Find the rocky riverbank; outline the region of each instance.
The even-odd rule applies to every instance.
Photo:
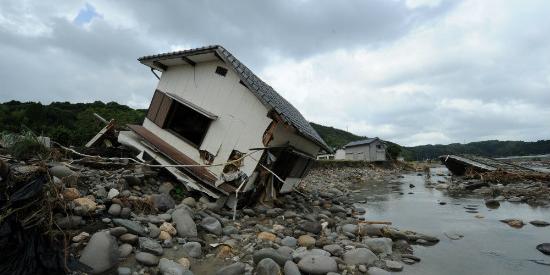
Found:
[[[370,274],[386,274],[390,271],[401,271],[404,264],[414,264],[421,260],[414,256],[411,244],[431,245],[438,242],[438,238],[411,231],[401,230],[385,224],[371,224],[362,217],[366,210],[353,205],[351,183],[368,179],[388,179],[397,177],[397,170],[378,168],[315,168],[302,183],[298,192],[281,196],[271,205],[256,204],[234,212],[221,202],[212,201],[206,197],[184,191],[177,183],[159,171],[126,164],[96,167],[81,164],[41,163],[34,164],[11,162],[12,177],[46,174],[49,179],[45,188],[60,204],[51,208],[52,224],[50,231],[61,232],[67,242],[67,258],[75,259],[78,264],[69,265],[72,274],[94,273],[129,274]]]

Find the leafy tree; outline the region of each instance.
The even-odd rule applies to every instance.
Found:
[[[98,101],[91,103],[83,103],[53,102],[49,105],[45,105],[35,102],[27,102],[11,101],[0,104],[0,131],[20,133],[26,129],[31,129],[35,134],[49,136],[54,140],[63,144],[79,146],[84,144],[96,134],[104,125],[93,117],[93,113],[97,113],[107,119],[115,119],[118,125],[122,126],[129,123],[137,124],[141,124],[145,116],[145,110],[135,110],[126,106],[113,102],[105,103]]]

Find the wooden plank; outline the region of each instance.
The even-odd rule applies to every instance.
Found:
[[[128,125],[129,128],[149,143],[156,149],[164,155],[176,163],[182,165],[198,165],[198,163],[169,144],[142,126],[138,125]],[[215,183],[217,179],[215,175],[214,175],[204,167],[184,167],[182,169],[189,173],[193,177],[204,183],[221,191],[226,194],[235,192],[236,188],[234,186],[224,183],[216,187]]]
[[[161,91],[157,90],[155,90],[153,97],[148,110],[147,117],[149,120],[154,121],[158,112],[160,105],[164,96],[164,95]]]
[[[97,133],[91,140],[86,143],[85,147],[89,147],[88,148],[93,146],[108,133],[114,130],[114,125],[115,127],[114,120],[111,120],[108,124]]]
[[[164,127],[167,117],[173,102],[173,99],[168,96],[164,94],[162,101],[159,107],[159,109],[154,121],[155,124],[162,128]]]

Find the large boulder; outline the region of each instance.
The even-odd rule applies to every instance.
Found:
[[[313,255],[330,256],[331,254],[327,251],[320,249],[315,248],[313,249],[309,249],[309,250],[304,247],[300,247],[294,251],[293,252],[291,256],[294,261],[298,262],[303,258],[307,256]]]
[[[240,275],[245,274],[245,264],[240,262],[236,262],[236,263],[226,266],[218,270],[215,274],[218,275]]]
[[[84,264],[92,268],[91,274],[96,274],[104,272],[114,267],[118,263],[119,255],[118,245],[115,237],[114,237],[107,231],[101,231],[93,234],[90,240],[82,252],[79,261]]]
[[[358,226],[354,224],[344,224],[342,227],[342,231],[345,233],[351,234],[355,234],[357,231]]]
[[[154,240],[144,237],[140,237],[139,240],[139,246],[141,251],[150,253],[159,256],[163,254],[163,249],[161,245]]]
[[[144,228],[138,223],[125,219],[113,219],[112,221],[115,225],[125,227],[128,231],[128,232],[141,236],[146,236],[146,234]]]
[[[97,206],[97,203],[91,199],[87,197],[81,197],[73,200],[74,204],[81,207],[84,213],[90,213],[96,210]]]
[[[304,231],[315,234],[319,234],[321,231],[322,230],[322,226],[320,222],[314,221],[305,221],[307,222],[303,222],[300,226],[300,228]]]
[[[365,239],[364,242],[369,249],[373,252],[380,254],[385,254],[387,255],[392,254],[392,248],[393,242],[391,239],[387,238],[372,238],[370,239]]]
[[[312,237],[308,235],[302,235],[298,238],[298,242],[299,246],[310,248],[314,246],[315,246],[316,241],[315,238]]]
[[[270,258],[276,262],[280,265],[284,265],[284,264],[288,259],[289,261],[289,257],[286,257],[278,252],[278,251],[272,248],[264,248],[257,251],[253,253],[253,259],[254,263],[258,263],[262,260],[266,258]]]
[[[168,194],[154,194],[149,197],[149,199],[155,208],[161,211],[166,211],[175,207],[175,202],[173,198]]]
[[[323,251],[324,250],[335,256],[339,257],[340,256],[343,254],[344,250],[341,245],[335,244],[329,244],[331,245],[326,245],[323,247]]]
[[[184,272],[189,269],[173,261],[166,258],[161,258],[158,266],[162,274],[169,275],[179,275],[184,274]]]
[[[113,204],[109,207],[108,212],[109,214],[113,216],[119,216],[121,212],[122,208],[121,205],[117,204]]]
[[[317,255],[308,255],[300,260],[298,263],[298,268],[303,272],[309,274],[325,274],[329,272],[338,272],[338,267],[336,261],[332,258],[327,256]]]
[[[292,261],[287,261],[284,266],[284,274],[287,275],[301,275],[301,273],[299,270],[298,266]]]
[[[154,266],[158,264],[159,260],[155,255],[145,252],[139,252],[135,254],[135,259],[140,263],[147,266]]]
[[[257,264],[256,269],[256,275],[276,275],[281,274],[281,270],[279,266],[276,262],[269,258],[264,258]]]
[[[180,237],[197,237],[197,230],[196,225],[188,210],[182,208],[175,210],[172,214],[172,219],[176,226],[177,232]]]
[[[210,216],[205,218],[201,221],[201,226],[206,230],[218,236],[222,234],[222,227],[221,223],[215,218]]]
[[[281,245],[286,246],[293,248],[295,248],[297,244],[297,239],[291,236],[287,236],[280,241]]]
[[[198,242],[189,242],[187,243],[186,243],[181,247],[183,251],[185,251],[186,254],[191,257],[196,258],[200,257],[202,254],[202,247],[200,243]]]
[[[369,265],[373,264],[378,258],[372,251],[366,248],[358,248],[347,251],[343,256],[343,259],[346,264],[351,265],[361,265],[359,264]]]
[[[62,179],[69,176],[75,175],[76,173],[67,167],[63,165],[58,165],[50,168],[49,171],[51,175],[56,177],[60,179]]]

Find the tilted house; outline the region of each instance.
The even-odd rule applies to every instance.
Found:
[[[373,162],[376,161],[386,161],[386,146],[383,141],[377,137],[375,138],[370,138],[363,140],[351,142],[344,146],[346,160],[369,161]]]
[[[287,191],[306,174],[320,149],[331,150],[296,108],[260,79],[222,46],[210,46],[201,48],[141,57],[139,61],[150,68],[159,79],[145,119],[142,125],[128,125],[131,130],[118,137],[120,141],[141,151],[140,158],[166,165],[180,165],[166,168],[189,188],[201,191],[215,198],[240,192],[273,194],[283,188]],[[162,72],[160,78],[154,71]]]

